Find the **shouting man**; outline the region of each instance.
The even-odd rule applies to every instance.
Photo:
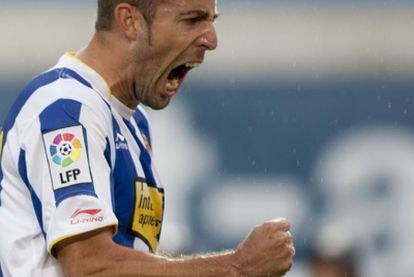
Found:
[[[37,77],[25,87],[7,116],[1,136],[0,205],[0,262],[4,276],[270,276],[283,276],[291,267],[294,250],[289,223],[283,219],[269,221],[255,228],[236,250],[181,258],[164,257],[156,253],[163,220],[164,192],[152,161],[151,136],[145,113],[140,104],[155,109],[165,108],[180,88],[187,73],[202,63],[206,51],[215,49],[218,43],[213,21],[217,17],[215,0],[98,0],[98,14],[95,33],[89,44],[77,53],[68,53],[61,57],[56,66]]]

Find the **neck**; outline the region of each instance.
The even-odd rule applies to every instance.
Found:
[[[117,38],[113,38],[113,34],[100,34],[96,33],[88,45],[77,53],[77,57],[97,72],[106,82],[110,90],[110,93],[118,99],[122,103],[131,109],[135,109],[139,103],[135,97],[133,79],[126,63],[125,53],[127,53],[127,49],[117,42]]]

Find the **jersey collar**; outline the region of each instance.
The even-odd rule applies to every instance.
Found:
[[[66,67],[71,69],[75,71],[88,81],[92,85],[93,89],[99,93],[105,101],[123,117],[129,120],[132,116],[135,111],[129,108],[121,102],[114,96],[112,94],[111,90],[106,82],[102,76],[100,75],[93,69],[83,62],[77,57],[75,53],[71,52],[67,52],[66,54],[61,57],[56,67]]]

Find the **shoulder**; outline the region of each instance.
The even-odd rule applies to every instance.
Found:
[[[78,121],[82,118],[88,118],[90,114],[98,118],[110,117],[109,110],[104,101],[86,80],[74,71],[66,68],[54,68],[38,76],[28,83],[19,95],[6,118],[3,126],[5,131],[15,128],[23,132],[33,121],[39,120],[41,124],[45,125],[47,129],[53,129],[62,127],[65,125],[74,123],[69,121]]]
[[[51,105],[55,105],[55,103],[76,102],[81,106],[85,106],[90,108],[96,112],[99,112],[99,110],[108,111],[108,108],[105,102],[99,94],[93,90],[92,85],[75,71],[67,68],[56,68],[43,74],[36,78],[24,89],[22,94],[26,94],[31,95],[32,106],[36,106],[40,112]],[[57,106],[63,106],[58,104],[57,104]]]

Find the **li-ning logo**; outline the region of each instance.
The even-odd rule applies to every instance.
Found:
[[[127,150],[128,148],[128,147],[125,137],[121,134],[117,132],[115,142],[116,149],[118,149]]]
[[[59,134],[54,138],[53,142],[50,146],[49,151],[50,149],[50,154],[54,163],[63,167],[67,167],[80,158],[82,150],[82,145],[80,141],[73,134],[69,133],[62,133],[64,134]]]
[[[96,216],[103,210],[99,209],[78,209],[71,215],[70,219],[71,218],[70,224],[73,225],[82,223],[86,223],[99,222],[103,221],[103,216]]]
[[[95,215],[102,211],[101,209],[87,209],[81,210],[83,209],[79,209],[77,210],[72,214],[71,218],[74,218],[81,214]]]

